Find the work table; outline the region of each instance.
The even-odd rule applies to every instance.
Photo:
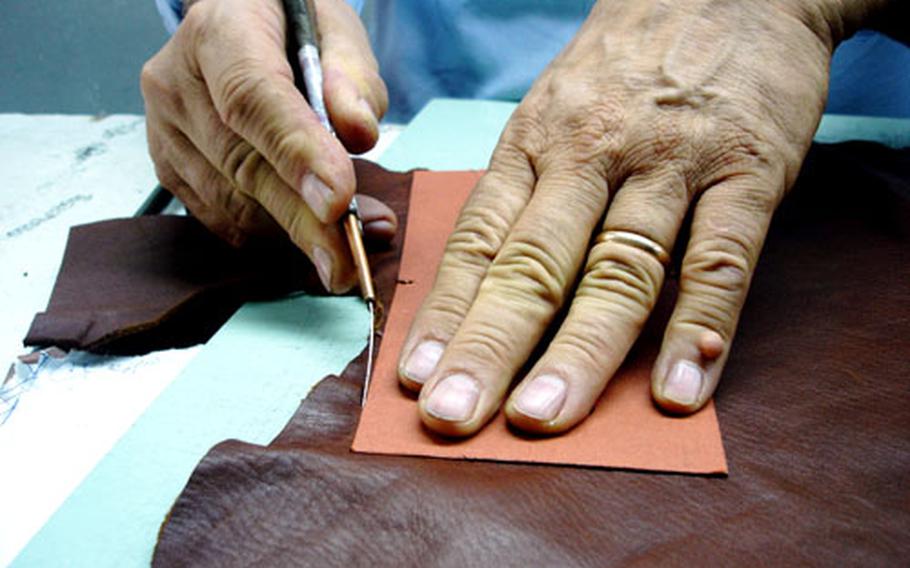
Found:
[[[147,565],[159,524],[199,459],[213,444],[230,437],[265,444],[278,432],[318,378],[339,370],[362,349],[367,313],[356,298],[296,298],[247,305],[206,345],[134,358],[83,358],[75,360],[65,375],[39,376],[0,431],[0,485],[6,489],[5,513],[0,519],[0,566],[10,563],[23,550],[15,564],[50,563],[65,556],[71,565]],[[6,261],[7,278],[1,292],[8,320],[0,335],[0,352],[7,363],[25,351],[19,346],[33,314],[46,306],[70,225],[133,215],[157,182],[145,147],[144,118],[128,114],[105,117],[0,115],[1,144],[10,166],[4,171],[9,188],[0,199],[0,259]],[[430,104],[407,128],[385,128],[379,149],[367,156],[389,169],[483,169],[501,128],[514,108],[512,104],[439,100]],[[850,138],[877,139],[896,146],[910,145],[910,129],[906,122],[829,116],[816,139],[828,141]],[[280,315],[321,322],[307,326],[269,326]],[[328,311],[341,317],[318,319]],[[241,357],[252,350],[258,357]]]

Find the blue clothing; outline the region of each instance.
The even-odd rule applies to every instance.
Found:
[[[163,20],[165,27],[170,34],[174,33],[182,17],[182,8],[183,4],[182,0],[155,0],[156,6]]]
[[[390,95],[390,107],[387,120],[405,123],[433,97],[445,97],[520,100],[536,77],[576,32],[596,0],[347,0],[362,15]],[[910,117],[910,48],[876,32],[863,31],[839,46],[833,59],[827,112],[879,116]],[[179,20],[181,0],[155,0],[166,25],[172,33]]]
[[[393,121],[406,120],[433,97],[479,98],[519,101],[538,75],[573,36],[596,0],[510,0],[413,1],[373,0],[362,13],[382,74],[389,88],[390,100],[389,118]]]
[[[832,59],[828,103],[826,111],[831,113],[910,118],[910,47],[879,33],[868,31],[861,31],[837,48]]]

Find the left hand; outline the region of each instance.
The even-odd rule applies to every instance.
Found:
[[[433,289],[416,317],[402,351],[399,372],[403,385],[421,391],[419,406],[422,419],[429,428],[448,435],[470,435],[482,427],[500,408],[510,385],[565,302],[572,302],[566,319],[544,353],[504,404],[510,423],[530,432],[553,433],[567,430],[585,418],[637,338],[661,291],[665,266],[656,250],[671,251],[689,209],[694,208],[690,237],[682,265],[680,293],[653,370],[652,395],[658,404],[671,412],[692,413],[709,401],[719,379],[773,211],[796,177],[824,107],[833,33],[799,0],[751,3],[687,0],[679,2],[601,0],[575,38],[540,77],[510,119],[485,174],[466,205],[451,236]],[[597,239],[620,231],[640,238]]]

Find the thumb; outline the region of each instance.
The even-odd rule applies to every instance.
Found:
[[[283,180],[303,198],[316,217],[323,223],[333,222],[343,214],[355,190],[353,165],[345,149],[321,124],[294,83],[284,44],[285,22],[278,2],[227,2],[199,3],[187,14],[208,23],[204,33],[199,34],[201,41],[194,41],[198,70],[208,88],[214,106],[222,122],[258,152],[242,154],[251,156],[261,155]],[[254,160],[232,160],[229,151],[222,166],[230,180],[252,179],[248,171],[262,166]],[[198,9],[203,8],[222,13],[204,14]],[[255,188],[239,188],[248,192]]]
[[[368,150],[374,146],[379,136],[378,122],[387,110],[388,96],[386,87],[380,76],[377,62],[372,52],[367,35],[358,16],[347,3],[334,0],[323,0],[316,3],[318,12],[326,105],[333,125],[340,139],[351,152],[360,153]]]

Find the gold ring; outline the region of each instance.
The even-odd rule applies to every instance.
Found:
[[[649,253],[653,256],[663,265],[668,265],[670,261],[670,256],[664,248],[657,242],[649,238],[633,232],[618,230],[612,230],[601,233],[596,239],[596,243],[601,243],[614,242],[623,244],[634,247]]]

